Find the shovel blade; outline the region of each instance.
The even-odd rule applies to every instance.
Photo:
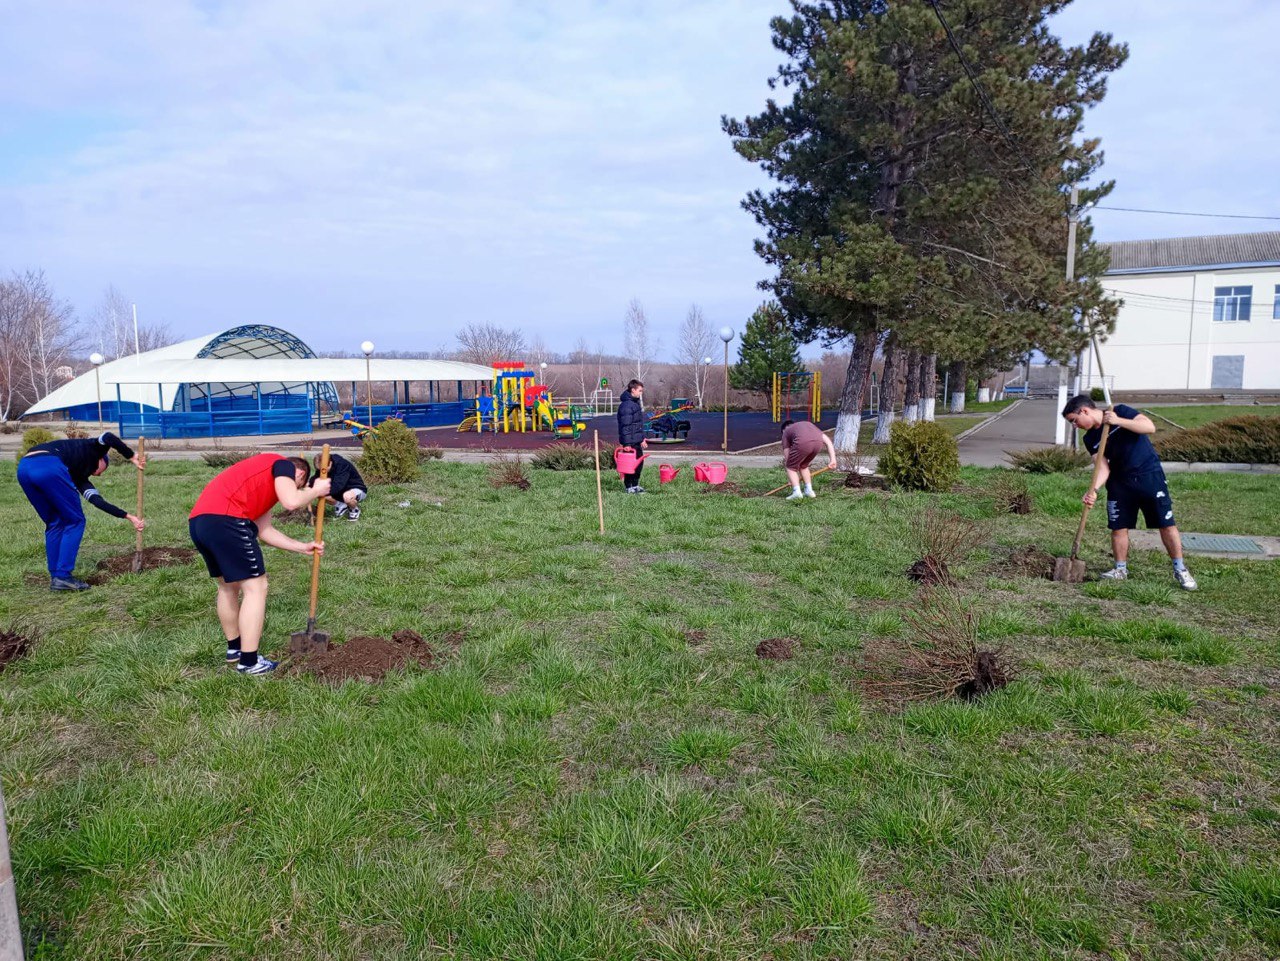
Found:
[[[307,654],[327,650],[330,640],[330,633],[321,631],[303,631],[291,633],[289,648],[290,654]]]
[[[1060,557],[1055,559],[1052,580],[1056,582],[1079,583],[1085,581],[1086,567],[1084,560]]]
[[[131,571],[134,573],[138,573],[142,571],[142,557],[140,553],[135,553],[131,565]]]

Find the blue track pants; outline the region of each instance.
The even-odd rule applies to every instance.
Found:
[[[72,480],[67,466],[54,454],[38,454],[22,458],[17,469],[17,479],[23,491],[45,524],[45,545],[48,571],[51,577],[64,579],[72,576],[86,523],[79,492]]]

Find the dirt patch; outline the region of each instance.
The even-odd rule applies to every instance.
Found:
[[[849,489],[876,490],[889,490],[889,483],[884,476],[873,474],[863,474],[856,471],[852,471],[845,476],[843,487]]]
[[[35,644],[30,637],[16,631],[0,630],[0,672],[2,672],[9,663],[27,655]]]
[[[1007,556],[998,561],[994,567],[996,573],[1008,577],[1030,577],[1052,579],[1055,560],[1052,555],[1031,545],[1009,551]]]
[[[927,555],[912,564],[906,571],[906,576],[911,580],[929,586],[951,584],[954,580],[946,562],[931,555]]]
[[[280,524],[303,524],[314,527],[315,522],[315,516],[310,506],[308,506],[291,510],[277,510],[272,517],[273,523]]]
[[[707,638],[706,632],[702,630],[687,630],[683,632],[683,636],[687,644],[691,646],[698,646],[705,642]]]
[[[145,571],[165,567],[185,565],[196,558],[197,553],[193,548],[177,547],[145,547],[141,553],[141,570]],[[96,585],[105,583],[116,577],[133,571],[134,552],[129,552],[105,558],[98,563],[95,573],[85,578],[88,583]]]
[[[1026,515],[1034,512],[1034,498],[1028,493],[1017,493],[1011,497],[1007,505],[1007,512],[1020,515]]]
[[[1009,683],[1011,672],[1005,665],[999,651],[977,650],[967,668],[970,678],[956,689],[956,696],[966,700],[976,699],[985,694],[1003,687]]]
[[[305,656],[290,664],[288,671],[307,674],[337,685],[348,680],[379,681],[389,672],[403,669],[412,664],[427,668],[434,667],[441,657],[420,634],[411,630],[400,630],[389,639],[376,636],[354,636],[342,644],[333,644],[325,651]],[[459,634],[456,641],[447,635],[444,642],[455,646],[461,642]]]
[[[702,485],[701,494],[717,494],[741,497],[747,497],[752,496],[750,492],[743,489],[735,482],[727,480],[719,484],[710,484]]]
[[[778,637],[762,640],[755,649],[756,656],[762,659],[779,661],[793,659],[798,648],[798,643],[795,639]]]

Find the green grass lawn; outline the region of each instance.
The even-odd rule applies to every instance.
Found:
[[[12,463],[0,465],[0,496],[11,530],[0,547],[0,626],[27,625],[43,635],[32,656],[0,674],[0,761],[28,948],[38,959],[632,959],[1273,958],[1280,954],[1280,657],[1280,594],[1275,563],[1193,560],[1201,592],[1176,592],[1162,556],[1135,555],[1127,584],[1059,585],[992,572],[1000,548],[1033,544],[1060,555],[1069,550],[1083,477],[1030,477],[1037,513],[996,516],[984,490],[998,471],[965,470],[966,494],[856,496],[819,477],[820,498],[795,504],[704,493],[684,478],[647,497],[626,496],[607,478],[607,535],[597,535],[594,477],[536,472],[530,492],[490,489],[483,466],[431,463],[416,483],[375,490],[360,523],[330,522],[319,622],[338,638],[403,629],[466,635],[441,668],[333,688],[296,676],[248,679],[224,668],[210,582],[198,564],[128,576],[79,596],[43,590],[39,524],[14,484]],[[1005,646],[1020,667],[1015,683],[977,703],[921,703],[891,712],[861,695],[857,669],[864,644],[903,638],[915,599],[908,520],[931,503],[979,521],[986,543],[958,570],[987,644]],[[1169,482],[1185,529],[1280,534],[1280,485],[1264,477],[1177,474]],[[186,544],[185,515],[211,468],[167,462],[148,472],[149,544]],[[266,650],[278,652],[305,622],[307,562],[267,549],[272,585]],[[133,546],[129,527],[94,512],[80,568]],[[794,661],[759,661],[755,644],[773,636],[800,640]],[[731,479],[760,492],[781,483],[781,472],[731,469]],[[1093,571],[1103,569],[1105,536],[1097,514],[1084,550]],[[108,499],[128,503],[131,476],[113,469],[101,485]]]
[[[1162,416],[1152,418],[1157,428],[1157,434],[1176,431],[1168,420],[1184,429],[1189,429],[1220,420],[1242,416],[1264,416],[1269,417],[1280,416],[1280,405],[1190,405],[1176,406],[1152,405],[1141,407]]]

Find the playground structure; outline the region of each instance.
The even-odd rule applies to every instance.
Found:
[[[669,444],[687,442],[692,422],[678,415],[689,411],[696,410],[696,406],[686,398],[673,398],[670,405],[665,408],[655,408],[647,417],[645,427],[647,440],[658,443]]]
[[[489,432],[497,433],[549,431],[557,438],[577,439],[585,429],[584,411],[574,405],[554,403],[549,387],[537,383],[535,373],[522,362],[502,361],[493,363],[495,373],[488,393],[481,392],[458,427],[459,432]]]
[[[772,381],[771,408],[773,423],[794,419],[793,413],[807,416],[814,424],[821,420],[822,396],[821,372],[800,371],[796,372],[774,372]],[[803,397],[803,408],[797,402]]]

